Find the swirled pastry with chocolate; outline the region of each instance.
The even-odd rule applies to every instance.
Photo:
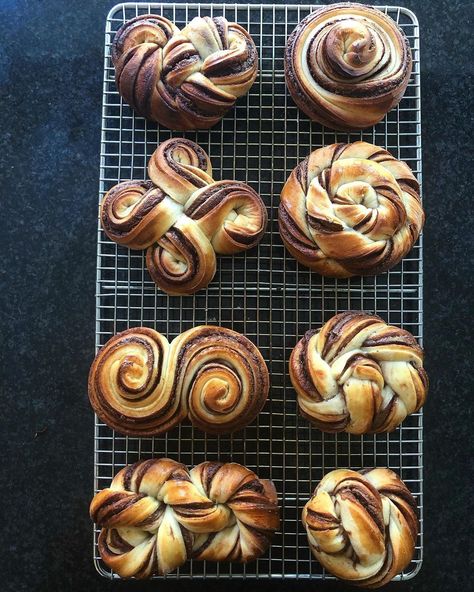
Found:
[[[334,316],[319,330],[309,330],[291,352],[289,367],[291,381],[297,393],[300,412],[322,431],[331,432],[344,431],[355,434],[392,431],[410,414],[418,411],[425,402],[428,388],[428,378],[423,366],[424,353],[413,336],[406,330],[386,324],[380,317],[356,311],[349,311]]]
[[[292,255],[302,264],[323,275],[342,278],[357,275],[375,275],[392,268],[409,252],[418,238],[424,223],[424,213],[421,205],[419,184],[407,164],[398,160],[387,151],[374,145],[361,141],[350,144],[335,144],[315,150],[293,170],[282,191],[279,209],[279,228],[284,244]]]
[[[204,462],[189,470],[183,465],[169,458],[140,461],[121,470],[114,478],[109,488],[99,491],[92,500],[90,507],[91,518],[102,529],[98,541],[99,552],[106,565],[122,577],[148,578],[156,574],[165,574],[174,570],[190,559],[215,561],[244,562],[253,561],[266,551],[280,522],[275,487],[271,481],[260,479],[252,471],[237,463]]]
[[[325,475],[315,490],[313,496],[304,507],[302,518],[312,553],[327,570],[337,577],[364,588],[377,588],[386,584],[407,567],[413,557],[418,531],[418,522],[415,499],[403,481],[392,471],[386,468],[376,468],[357,471],[342,469],[335,470]]]
[[[111,56],[115,67],[117,88],[125,101],[139,114],[174,130],[208,129],[218,123],[228,110],[233,107],[237,99],[248,92],[256,78],[258,67],[258,56],[254,42],[246,30],[222,17],[195,17],[181,32],[170,20],[158,15],[149,14],[136,17],[126,23],[117,31],[113,43]]]
[[[170,294],[192,294],[208,285],[216,272],[216,254],[233,254],[250,249],[259,242],[265,231],[267,220],[267,212],[259,195],[247,184],[231,180],[213,181],[212,168],[207,154],[200,146],[185,138],[173,138],[162,143],[153,154],[148,165],[148,171],[151,181],[128,181],[122,182],[110,189],[102,201],[100,215],[102,227],[111,240],[134,249],[147,249],[146,261],[149,272],[155,282],[161,289]]]
[[[375,8],[355,3],[340,3],[319,8],[303,19],[288,38],[285,54],[285,71],[287,86],[297,106],[312,119],[330,128],[347,131],[365,128],[376,124],[393,108],[399,103],[407,87],[412,69],[412,60],[409,42],[402,31],[391,18]]]
[[[150,436],[162,433],[174,427],[187,416],[197,428],[212,434],[228,433],[241,429],[254,420],[266,401],[269,388],[268,370],[261,354],[255,345],[244,336],[231,330],[216,326],[198,326],[181,334],[170,343],[164,336],[152,329],[141,327],[129,329],[112,337],[97,354],[90,371],[88,385],[90,401],[98,417],[116,431],[134,436]]]

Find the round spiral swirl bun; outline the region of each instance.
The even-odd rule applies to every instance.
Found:
[[[279,526],[279,512],[275,488],[271,481],[261,480],[247,468],[235,463],[204,462],[189,471],[183,464],[164,458],[140,461],[123,469],[115,476],[110,487],[97,493],[90,504],[90,517],[102,528],[98,543],[100,554],[105,564],[122,577],[148,578],[156,574],[164,574],[174,570],[188,559],[245,562],[255,560],[266,551],[273,535]]]
[[[313,330],[308,331],[291,353],[289,367],[291,381],[296,391],[301,414],[324,432],[346,432],[357,434],[392,431],[410,414],[419,410],[425,401],[428,388],[428,378],[423,366],[423,351],[411,334],[405,330],[387,324],[379,317],[361,312],[349,311],[334,316],[319,331]]]
[[[134,249],[147,248],[146,262],[149,272],[156,284],[167,293],[181,295],[194,293],[207,286],[214,276],[216,269],[216,253],[227,255],[245,251],[255,246],[264,234],[267,222],[267,213],[261,197],[247,184],[231,180],[213,181],[212,168],[207,154],[200,146],[185,138],[173,138],[162,143],[150,158],[148,170],[151,181],[124,181],[110,189],[102,201],[100,215],[102,227],[111,240]]]
[[[324,477],[315,490],[313,496],[304,507],[302,519],[313,554],[327,570],[336,576],[353,584],[367,588],[377,588],[389,582],[408,565],[413,557],[418,530],[415,498],[397,475],[386,467],[357,471],[341,469],[332,471]]]
[[[195,17],[181,32],[172,22],[161,16],[149,14],[136,17],[126,23],[117,31],[112,48],[112,59],[116,72],[116,82],[119,92],[127,103],[139,114],[174,130],[206,129],[215,125],[235,103],[238,97],[245,95],[251,87],[256,77],[258,68],[258,56],[254,42],[245,29],[235,23],[229,23],[224,17]]]
[[[418,238],[424,223],[424,215],[419,194],[419,184],[407,164],[398,160],[387,151],[374,145],[360,141],[350,144],[335,144],[315,150],[293,170],[282,191],[279,209],[279,223],[280,233],[287,249],[300,263],[323,275],[342,278],[357,275],[374,275],[392,268],[409,252]]]
[[[269,388],[268,370],[259,351],[253,343],[240,334],[225,328],[213,326],[199,326],[181,334],[169,344],[165,337],[152,329],[142,327],[129,329],[112,337],[96,356],[90,371],[88,387],[90,401],[98,417],[116,431],[130,435],[149,436],[162,433],[174,427],[187,416],[198,429],[213,434],[228,433],[241,429],[254,420],[266,401]]]
[[[406,89],[412,71],[412,58],[408,40],[392,19],[375,8],[355,3],[340,3],[317,9],[301,21],[288,39],[285,54],[285,71],[288,88],[295,102],[302,111],[312,119],[330,128],[347,131],[365,128],[376,124],[400,101]]]

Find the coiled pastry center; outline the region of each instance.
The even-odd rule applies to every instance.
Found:
[[[221,364],[213,363],[208,366],[199,372],[194,382],[190,397],[190,403],[193,407],[202,408],[209,411],[213,414],[217,413],[224,414],[233,410],[238,403],[241,393],[242,386],[238,376],[233,370]]]

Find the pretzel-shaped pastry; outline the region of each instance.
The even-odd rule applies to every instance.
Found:
[[[330,5],[316,9],[300,22],[288,39],[285,54],[285,72],[287,85],[295,102],[311,119],[331,128],[348,131],[365,128],[377,124],[401,99],[408,84],[412,68],[411,50],[408,40],[392,19],[376,8],[351,2]]]
[[[97,492],[90,506],[91,518],[102,528],[98,544],[101,557],[106,564],[122,577],[148,578],[155,574],[164,574],[174,570],[190,558],[201,560],[242,562],[253,561],[265,552],[275,531],[279,528],[279,511],[273,482],[259,479],[252,471],[236,463],[204,462],[189,470],[183,465],[167,458],[140,461],[121,470],[114,478],[110,488]]]
[[[355,275],[374,275],[392,268],[409,252],[418,238],[424,223],[424,214],[420,200],[418,182],[406,163],[398,160],[387,151],[369,143],[359,141],[351,144],[335,144],[315,150],[293,170],[282,191],[279,209],[279,221],[280,233],[287,249],[300,263],[325,276],[348,277]]]
[[[150,436],[169,431],[187,416],[197,428],[212,434],[228,433],[241,429],[255,419],[265,403],[269,389],[268,370],[261,354],[255,345],[244,336],[229,329],[216,326],[199,326],[182,333],[170,343],[164,336],[152,329],[141,327],[129,329],[112,337],[98,353],[90,370],[88,387],[90,401],[98,417],[118,432],[138,436]]]
[[[254,42],[246,30],[236,23],[229,23],[224,17],[195,17],[181,32],[170,20],[158,15],[149,14],[136,17],[124,24],[116,33],[112,48],[112,60],[115,67],[117,88],[124,99],[134,110],[148,119],[156,121],[173,130],[207,129],[218,123],[228,110],[233,107],[237,99],[248,92],[256,78],[258,69],[258,56]]]
[[[392,431],[410,414],[418,411],[425,402],[428,388],[428,378],[423,366],[423,351],[414,338],[408,331],[387,324],[377,316],[355,311],[349,311],[334,316],[319,330],[309,330],[292,351],[289,367],[291,381],[297,393],[301,413],[322,431],[331,432],[344,431],[355,434]]]
[[[233,254],[250,249],[258,243],[265,232],[267,213],[261,197],[247,184],[237,181],[213,181],[210,161],[204,150],[192,141],[182,138],[172,138],[162,143],[152,155],[148,165],[148,171],[151,181],[128,181],[122,182],[110,189],[102,201],[100,215],[102,225],[107,236],[112,240],[133,249],[147,249],[146,261],[149,272],[156,284],[168,294],[192,294],[208,285],[216,272],[216,254]]]
[[[377,588],[384,585],[405,569],[413,557],[418,530],[415,499],[398,475],[386,468],[376,468],[357,472],[343,469],[335,470],[325,475],[315,490],[313,496],[304,507],[302,520],[307,532],[309,544],[314,555],[327,570],[338,577],[365,588]]]

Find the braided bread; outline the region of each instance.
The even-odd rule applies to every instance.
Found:
[[[203,149],[192,141],[182,138],[173,138],[162,143],[153,154],[148,165],[148,171],[151,181],[124,181],[110,189],[102,201],[100,215],[102,225],[107,236],[112,240],[133,249],[147,249],[146,261],[149,272],[155,282],[161,289],[170,294],[192,294],[208,285],[216,272],[216,254],[233,254],[247,250],[256,245],[264,234],[267,221],[267,212],[259,195],[248,184],[226,180],[215,182],[212,177],[212,169],[208,156]]]
[[[396,474],[387,468],[377,468],[358,472],[350,470],[334,470],[325,476],[315,490],[313,496],[304,507],[302,521],[307,532],[309,544],[314,555],[323,566],[334,575],[353,584],[367,588],[377,588],[389,582],[409,564],[413,556],[418,530],[418,521],[416,513],[416,501],[406,486]]]
[[[235,23],[229,23],[224,17],[195,17],[181,32],[172,22],[161,16],[149,14],[136,17],[124,24],[116,33],[112,48],[112,60],[115,67],[117,88],[125,101],[138,113],[173,130],[207,129],[215,125],[235,103],[237,98],[246,94],[255,80],[258,68],[258,56],[254,42],[245,29]]]
[[[266,401],[269,388],[268,370],[259,351],[253,343],[244,336],[225,328],[213,326],[200,326],[186,331],[169,343],[165,337],[152,329],[142,327],[129,329],[112,337],[97,355],[90,370],[88,386],[90,401],[98,417],[118,432],[139,436],[157,435],[171,429],[187,416],[197,428],[212,434],[228,433],[241,429],[255,419]]]
[[[291,254],[302,264],[323,275],[342,278],[357,275],[374,275],[392,268],[408,253],[418,238],[424,223],[424,215],[419,196],[419,184],[407,164],[396,159],[388,151],[368,143],[359,141],[351,144],[335,144],[315,150],[293,170],[282,191],[279,209],[279,227],[284,244]]]
[[[355,3],[341,3],[319,8],[302,20],[289,37],[285,52],[285,74],[289,91],[298,107],[313,120],[331,128],[346,131],[365,128],[377,124],[401,99],[408,84],[412,68],[411,50],[408,40],[392,19],[375,8]]]
[[[333,316],[319,331],[310,329],[291,352],[289,367],[291,381],[297,393],[300,412],[322,431],[331,432],[344,431],[355,434],[393,431],[409,414],[418,411],[425,402],[428,386],[428,378],[423,366],[423,351],[414,338],[408,331],[386,324],[380,317],[361,312],[349,311]]]
[[[259,479],[252,471],[236,463],[204,462],[189,470],[180,463],[165,458],[140,461],[123,469],[115,476],[110,487],[98,492],[93,499],[90,508],[91,519],[102,528],[98,543],[100,554],[104,562],[122,577],[148,578],[155,574],[164,574],[174,570],[190,558],[200,560],[246,562],[254,560],[266,551],[274,533],[279,527],[279,511],[273,482]]]

